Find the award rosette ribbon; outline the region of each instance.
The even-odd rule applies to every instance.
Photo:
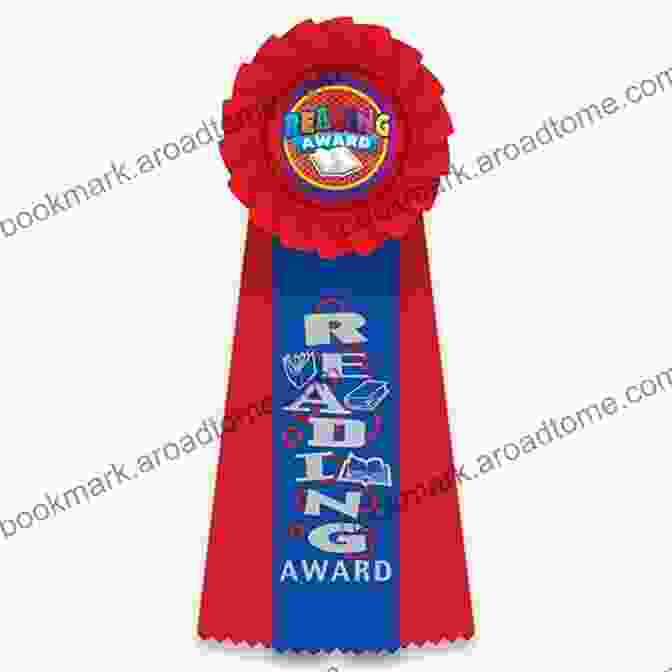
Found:
[[[230,190],[250,210],[226,408],[229,426],[224,422],[199,623],[200,638],[260,644],[282,651],[392,651],[406,645],[473,638],[474,630],[423,219],[437,196],[440,176],[448,173],[451,120],[442,101],[442,85],[421,63],[421,53],[392,37],[387,29],[342,18],[318,23],[304,21],[282,37],[271,37],[237,73],[232,98],[224,103],[221,154],[231,175]],[[250,422],[234,422],[239,409],[245,409]]]

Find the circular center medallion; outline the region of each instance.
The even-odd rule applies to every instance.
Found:
[[[303,93],[284,116],[283,125],[283,140],[284,154],[293,173],[310,189],[338,192],[345,192],[363,188],[381,171],[388,157],[391,131],[391,115],[383,110],[373,97],[353,84],[341,82],[320,85]]]

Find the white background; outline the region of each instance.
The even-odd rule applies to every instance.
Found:
[[[594,670],[663,672],[672,665],[672,546],[670,542],[671,390],[493,473],[463,488],[464,523],[478,623],[478,640],[468,645],[407,651],[390,657],[286,657],[265,651],[207,646],[195,642],[195,626],[217,449],[206,449],[0,543],[0,666],[9,671],[53,669],[313,670],[393,668],[451,670]],[[193,2],[6,3],[0,11],[0,220],[109,169],[109,160],[127,161],[196,129],[229,96],[236,69],[273,32],[281,34],[299,20],[344,15],[389,26],[397,37],[422,49],[426,63],[444,84],[456,129],[452,147],[458,163],[534,131],[549,114],[558,118],[670,67],[670,4],[662,2],[367,2],[213,3]],[[237,295],[243,237],[242,209],[229,191],[215,144],[0,243],[0,519],[6,519],[104,470],[110,462],[127,462],[197,427],[202,417],[222,407]],[[443,195],[430,220],[432,264],[458,463],[468,463],[537,427],[542,418],[561,416],[672,366],[670,292],[670,91]]]

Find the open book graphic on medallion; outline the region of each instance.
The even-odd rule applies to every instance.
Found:
[[[355,173],[362,169],[363,165],[356,155],[346,147],[342,146],[338,146],[330,149],[319,148],[314,152],[309,157],[316,169],[322,176],[335,177],[346,177]]]

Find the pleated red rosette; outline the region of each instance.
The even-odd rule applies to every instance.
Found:
[[[231,174],[230,189],[249,210],[252,224],[277,236],[285,244],[299,250],[316,251],[326,259],[350,253],[369,254],[387,239],[404,237],[413,226],[419,225],[419,215],[431,208],[437,194],[439,177],[449,172],[448,136],[453,132],[451,120],[442,100],[443,87],[422,63],[420,52],[392,37],[388,28],[356,24],[350,18],[339,18],[319,23],[304,21],[280,38],[273,36],[264,43],[251,63],[241,65],[235,80],[232,99],[223,104],[223,125],[225,138],[220,145],[222,158]],[[315,78],[324,70],[355,73],[389,99],[396,121],[396,157],[388,173],[362,198],[328,205],[311,198],[297,189],[283,171],[277,134],[289,92],[302,82]]]
[[[435,202],[441,175],[448,174],[451,120],[442,101],[443,87],[421,62],[421,54],[380,27],[340,18],[318,23],[304,21],[281,37],[271,37],[237,73],[232,98],[224,104],[221,155],[231,175],[229,188],[250,212],[233,351],[224,424],[199,624],[200,638],[262,644],[280,651],[392,651],[413,644],[472,638],[474,627],[423,219]]]

